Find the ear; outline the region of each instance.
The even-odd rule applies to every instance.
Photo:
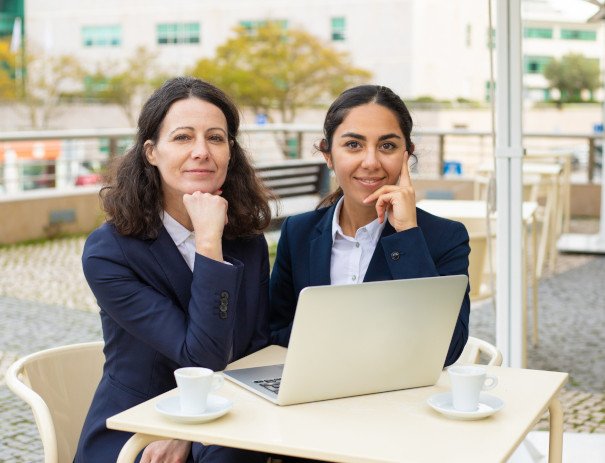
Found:
[[[328,168],[333,169],[333,164],[332,162],[331,153],[328,153],[322,152],[322,156],[323,155],[325,160],[328,167]]]
[[[150,140],[147,140],[144,145],[144,150],[145,156],[148,161],[150,164],[155,166],[157,165],[157,161],[156,156],[155,147],[154,143]]]

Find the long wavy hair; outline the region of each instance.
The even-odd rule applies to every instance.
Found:
[[[407,150],[410,155],[416,157],[411,137],[413,122],[409,111],[403,100],[388,87],[375,85],[363,85],[344,90],[331,105],[328,110],[324,121],[323,132],[324,137],[316,148],[325,155],[331,155],[334,133],[347,116],[351,109],[371,103],[383,106],[391,111],[397,119],[405,140]],[[339,187],[334,191],[321,200],[317,208],[329,206],[337,202],[343,194],[343,188]]]
[[[226,119],[230,144],[230,160],[222,195],[228,202],[228,223],[225,227],[224,236],[231,239],[259,234],[267,227],[271,219],[271,211],[268,201],[273,196],[257,176],[244,150],[237,140],[240,121],[238,109],[228,96],[220,89],[202,80],[189,77],[177,77],[167,81],[151,95],[142,108],[138,121],[138,128],[134,145],[122,156],[114,160],[108,172],[105,185],[100,192],[101,202],[108,222],[113,224],[120,234],[147,239],[156,239],[162,225],[161,215],[164,208],[164,201],[160,174],[157,168],[149,163],[145,155],[144,143],[148,140],[157,142],[161,125],[171,105],[180,100],[195,97],[217,106],[223,113]]]

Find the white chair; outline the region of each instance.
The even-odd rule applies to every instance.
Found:
[[[501,352],[493,345],[483,340],[469,336],[465,348],[456,363],[459,364],[472,364],[479,363],[482,353],[487,359],[487,365],[496,366],[501,366],[503,361]]]
[[[44,448],[44,463],[72,463],[83,424],[97,386],[100,380],[104,362],[103,341],[69,345],[40,351],[26,356],[18,360],[10,366],[6,374],[7,386],[31,407]]]

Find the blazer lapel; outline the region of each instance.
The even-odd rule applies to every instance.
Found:
[[[150,251],[154,256],[159,266],[172,287],[177,297],[182,308],[186,311],[191,295],[192,273],[166,229],[162,226],[158,237],[150,246]]]
[[[384,249],[381,243],[383,238],[395,233],[395,229],[391,226],[389,222],[387,221],[379,239],[369,264],[366,274],[364,278],[364,282],[389,280],[392,279],[392,275],[389,269],[384,253]]]
[[[311,238],[309,252],[309,286],[329,285],[331,283],[330,270],[332,243],[332,220],[335,208],[333,204],[317,225],[315,231],[315,235]]]

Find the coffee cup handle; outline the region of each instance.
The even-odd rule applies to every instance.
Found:
[[[486,375],[486,377],[482,390],[488,390],[492,389],[498,384],[498,380],[496,376],[488,375]]]
[[[224,378],[222,374],[217,373],[213,375],[212,381],[212,385],[211,390],[214,391],[218,390],[222,386],[224,382]]]

